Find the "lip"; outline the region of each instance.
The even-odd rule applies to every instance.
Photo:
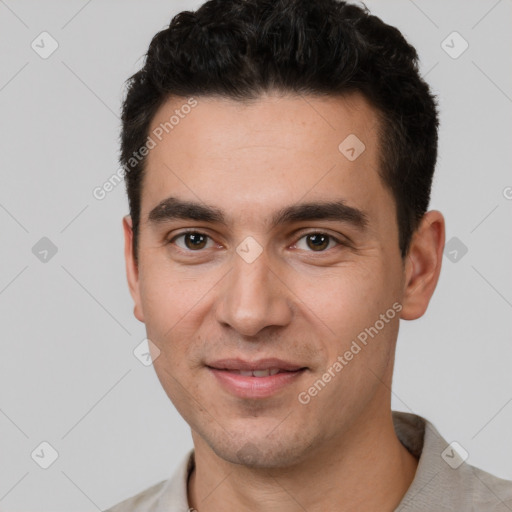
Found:
[[[207,365],[207,369],[213,374],[216,380],[227,392],[241,398],[263,398],[271,396],[279,392],[299,379],[305,372],[308,368],[298,365],[274,358],[270,359],[264,359],[252,362],[235,359],[228,359],[216,361],[210,365]],[[257,370],[269,369],[270,368],[278,368],[284,372],[262,377],[244,376],[234,373],[230,370],[252,371]]]
[[[254,361],[247,361],[238,358],[222,359],[207,364],[208,367],[221,370],[236,370],[249,371],[262,370],[270,368],[276,368],[287,371],[295,371],[306,367],[302,366],[304,365],[296,364],[275,358],[267,358]]]

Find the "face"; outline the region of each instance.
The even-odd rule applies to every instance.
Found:
[[[265,96],[249,104],[222,99],[197,97],[197,105],[173,127],[149,153],[143,185],[138,268],[131,257],[130,218],[125,218],[127,272],[137,318],[146,324],[147,336],[154,345],[154,368],[166,393],[191,427],[193,436],[225,461],[263,467],[290,466],[341,441],[361,418],[377,420],[390,406],[389,392],[399,317],[410,273],[400,256],[395,203],[378,174],[377,120],[374,109],[358,94],[340,98]],[[156,113],[150,134],[186,103],[188,98],[172,98]],[[280,371],[275,375],[244,373],[254,369]]]

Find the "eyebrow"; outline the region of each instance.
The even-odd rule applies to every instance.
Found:
[[[283,208],[275,213],[271,221],[272,227],[280,225],[303,221],[318,220],[331,220],[349,223],[362,230],[368,226],[368,217],[362,210],[348,205],[342,200],[337,201],[300,203]],[[174,197],[168,197],[160,202],[157,206],[152,209],[148,216],[148,223],[157,224],[178,220],[190,220],[227,225],[226,218],[222,210],[215,207],[191,201],[183,201]]]

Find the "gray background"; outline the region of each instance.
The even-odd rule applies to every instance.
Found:
[[[117,502],[169,476],[192,445],[189,430],[163,392],[151,366],[143,365],[131,352],[145,337],[144,326],[133,317],[133,307],[125,279],[121,217],[128,212],[123,183],[99,202],[91,192],[117,171],[119,112],[124,80],[139,68],[151,37],[178,11],[197,7],[201,2],[179,1],[54,1],[0,0],[0,144],[0,300],[1,322],[0,399],[0,509],[7,511],[96,511]],[[418,413],[430,419],[448,441],[458,441],[469,453],[468,462],[502,477],[512,479],[512,345],[511,341],[512,275],[512,239],[511,234],[512,188],[510,139],[512,120],[511,27],[512,1],[397,1],[366,2],[373,12],[400,29],[421,54],[421,70],[441,100],[440,154],[431,207],[443,211],[447,220],[447,241],[456,236],[457,262],[444,257],[440,283],[426,316],[415,322],[402,322],[394,381],[393,408]],[[59,452],[59,458],[45,471],[33,459],[30,454],[45,440]],[[30,47],[43,30],[49,32],[60,47],[45,60]],[[440,45],[455,30],[470,44],[468,50],[454,60]],[[42,262],[31,250],[45,236],[58,248]],[[461,49],[460,41],[451,39],[452,52]],[[462,257],[462,243],[469,251]]]

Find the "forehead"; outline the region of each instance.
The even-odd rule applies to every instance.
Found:
[[[302,200],[344,200],[359,207],[378,208],[379,196],[389,201],[389,196],[378,175],[378,119],[376,111],[360,94],[355,93],[341,97],[289,96],[266,95],[248,103],[216,97],[195,97],[193,108],[183,107],[192,104],[189,98],[170,98],[159,110],[152,121],[149,132],[156,144],[147,157],[142,197],[142,219],[160,201],[171,195],[185,199],[219,205],[236,216],[243,210],[250,219],[267,211],[271,214],[278,208]]]
[[[191,136],[202,144],[195,144],[193,153],[189,157],[199,157],[217,158],[224,153],[251,147],[259,144],[304,151],[332,153],[338,154],[338,143],[351,134],[356,135],[369,146],[366,156],[373,150],[378,124],[377,112],[360,93],[353,93],[342,96],[265,95],[253,100],[239,101],[218,97],[197,97],[193,99],[196,105],[189,108],[190,98],[170,97],[156,113],[150,125],[150,134],[157,132],[158,142],[183,149],[189,149],[190,143],[183,145]],[[152,160],[160,151],[152,151],[148,160]]]

